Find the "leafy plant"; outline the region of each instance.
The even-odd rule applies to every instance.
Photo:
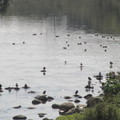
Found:
[[[99,103],[101,104],[96,105],[96,107],[92,108],[86,110],[84,114],[85,117],[84,120],[120,120],[120,112],[118,108],[119,107],[117,107],[113,104],[103,103]]]

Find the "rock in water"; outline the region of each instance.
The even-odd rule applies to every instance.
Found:
[[[26,120],[28,118],[26,116],[22,115],[17,115],[13,117],[13,120]]]
[[[74,104],[70,102],[66,102],[64,103],[60,105],[59,104],[59,109],[62,110],[67,111],[73,108],[75,108]]]
[[[59,109],[59,105],[57,104],[53,104],[52,107],[54,109]]]
[[[41,103],[41,101],[36,99],[35,98],[32,102],[33,105],[37,105]]]
[[[43,103],[46,103],[48,99],[46,96],[47,95],[39,95],[35,97],[35,99],[39,100]]]
[[[88,100],[90,98],[94,95],[91,94],[89,94],[83,97]]]
[[[39,117],[41,118],[45,116],[47,114],[45,113],[38,113]]]

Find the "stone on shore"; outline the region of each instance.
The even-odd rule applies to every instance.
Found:
[[[92,98],[88,99],[87,103],[87,107],[93,107],[97,104],[103,102],[103,99],[100,97],[90,97]]]
[[[69,110],[64,114],[67,115],[71,115],[75,113],[80,113],[80,109],[76,108],[73,108]]]
[[[81,109],[83,109],[87,107],[88,106],[84,104],[80,104],[76,106],[76,108]]]

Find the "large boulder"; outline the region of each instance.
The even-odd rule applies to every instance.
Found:
[[[46,95],[38,95],[34,98],[41,101],[42,103],[46,103],[48,99]]]
[[[92,98],[88,99],[87,103],[87,107],[93,107],[97,104],[103,102],[103,98],[101,97],[90,97]]]
[[[13,117],[13,120],[26,120],[28,118],[26,116],[22,115],[17,115]]]
[[[70,102],[66,102],[64,103],[59,105],[59,109],[62,110],[64,110],[66,112],[71,109],[76,107],[74,105],[74,104]]]

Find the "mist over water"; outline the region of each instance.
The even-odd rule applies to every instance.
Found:
[[[62,97],[67,96],[73,96],[75,92],[77,89],[82,97],[91,93],[94,97],[102,93],[100,86],[102,85],[92,76],[94,76],[101,72],[103,76],[103,81],[105,81],[105,74],[111,71],[116,71],[116,72],[120,70],[120,52],[119,54],[120,48],[120,24],[119,20],[120,16],[119,12],[120,12],[119,2],[116,0],[107,1],[101,0],[55,0],[10,0],[9,2],[0,7],[0,76],[0,84],[2,84],[4,92],[0,93],[0,119],[4,120],[8,119],[12,119],[13,115],[22,114],[26,115],[28,119],[32,119],[36,120],[39,119],[38,113],[43,112],[47,113],[46,117],[55,119],[59,115],[57,110],[53,110],[50,106],[54,103],[62,103],[67,101]],[[45,89],[47,94],[55,98],[52,102],[47,102],[46,104],[42,104],[35,106],[31,103],[35,96],[41,94]],[[94,86],[94,92],[86,92],[85,87],[88,82],[88,77],[92,77],[92,83]],[[4,89],[5,87],[14,86],[17,82],[21,90],[17,91],[13,90],[10,92]],[[31,88],[27,90],[22,89],[24,84],[28,84]],[[39,71],[46,67],[46,75]],[[19,109],[13,109],[13,107],[19,105],[23,106]],[[36,94],[28,94],[28,91],[36,91]],[[80,104],[85,104],[86,100],[82,98]],[[33,106],[37,109],[29,110],[26,107],[30,107]],[[113,62],[113,66],[111,69],[109,63],[111,61]],[[80,63],[84,64],[83,65],[83,69],[80,68]],[[107,48],[102,47],[107,45]],[[73,98],[73,102],[75,100],[74,96]],[[72,102],[76,105],[78,104]]]

